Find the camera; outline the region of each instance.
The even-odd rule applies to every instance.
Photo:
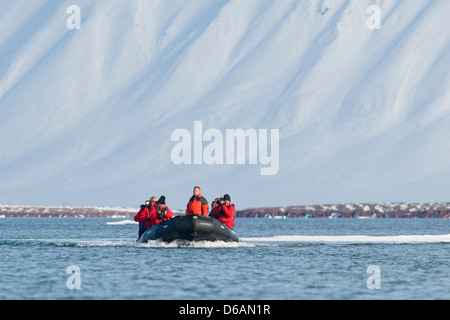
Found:
[[[225,204],[225,200],[224,202],[223,198],[216,198],[215,201],[216,204],[220,206]]]

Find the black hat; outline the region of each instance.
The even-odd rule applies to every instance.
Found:
[[[165,201],[165,196],[161,196],[157,202],[159,204],[166,204]]]
[[[226,201],[226,200],[231,201],[230,195],[229,194],[225,194],[223,197],[223,200]]]

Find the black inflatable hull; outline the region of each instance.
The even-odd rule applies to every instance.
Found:
[[[196,216],[184,215],[182,216],[178,216],[170,220],[165,221],[146,230],[139,240],[141,242],[147,242],[150,240],[160,240],[166,242],[171,242],[176,240],[197,241],[215,241],[238,242],[239,240],[234,231],[230,229],[224,224],[218,220],[207,216]]]

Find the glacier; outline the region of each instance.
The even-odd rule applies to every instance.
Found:
[[[448,17],[450,2],[446,0],[359,0],[134,0],[120,1],[0,0],[0,203],[30,205],[137,206],[152,195],[166,195],[170,208],[184,208],[195,186],[199,185],[209,201],[228,192],[238,208],[331,203],[406,202],[431,202],[448,201],[450,170],[450,24]],[[249,164],[175,165],[171,159],[171,135],[176,129],[191,128],[196,120],[223,133],[228,129],[279,129],[279,170],[275,176],[259,175],[259,166]],[[368,6],[380,7],[381,29],[368,29]],[[80,7],[80,29],[68,29],[68,6]]]

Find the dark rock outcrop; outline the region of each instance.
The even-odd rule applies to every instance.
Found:
[[[364,218],[450,218],[450,203],[391,203],[359,204],[316,205],[295,206],[264,208],[253,208],[237,211],[237,217],[256,218],[270,217],[271,218]]]

